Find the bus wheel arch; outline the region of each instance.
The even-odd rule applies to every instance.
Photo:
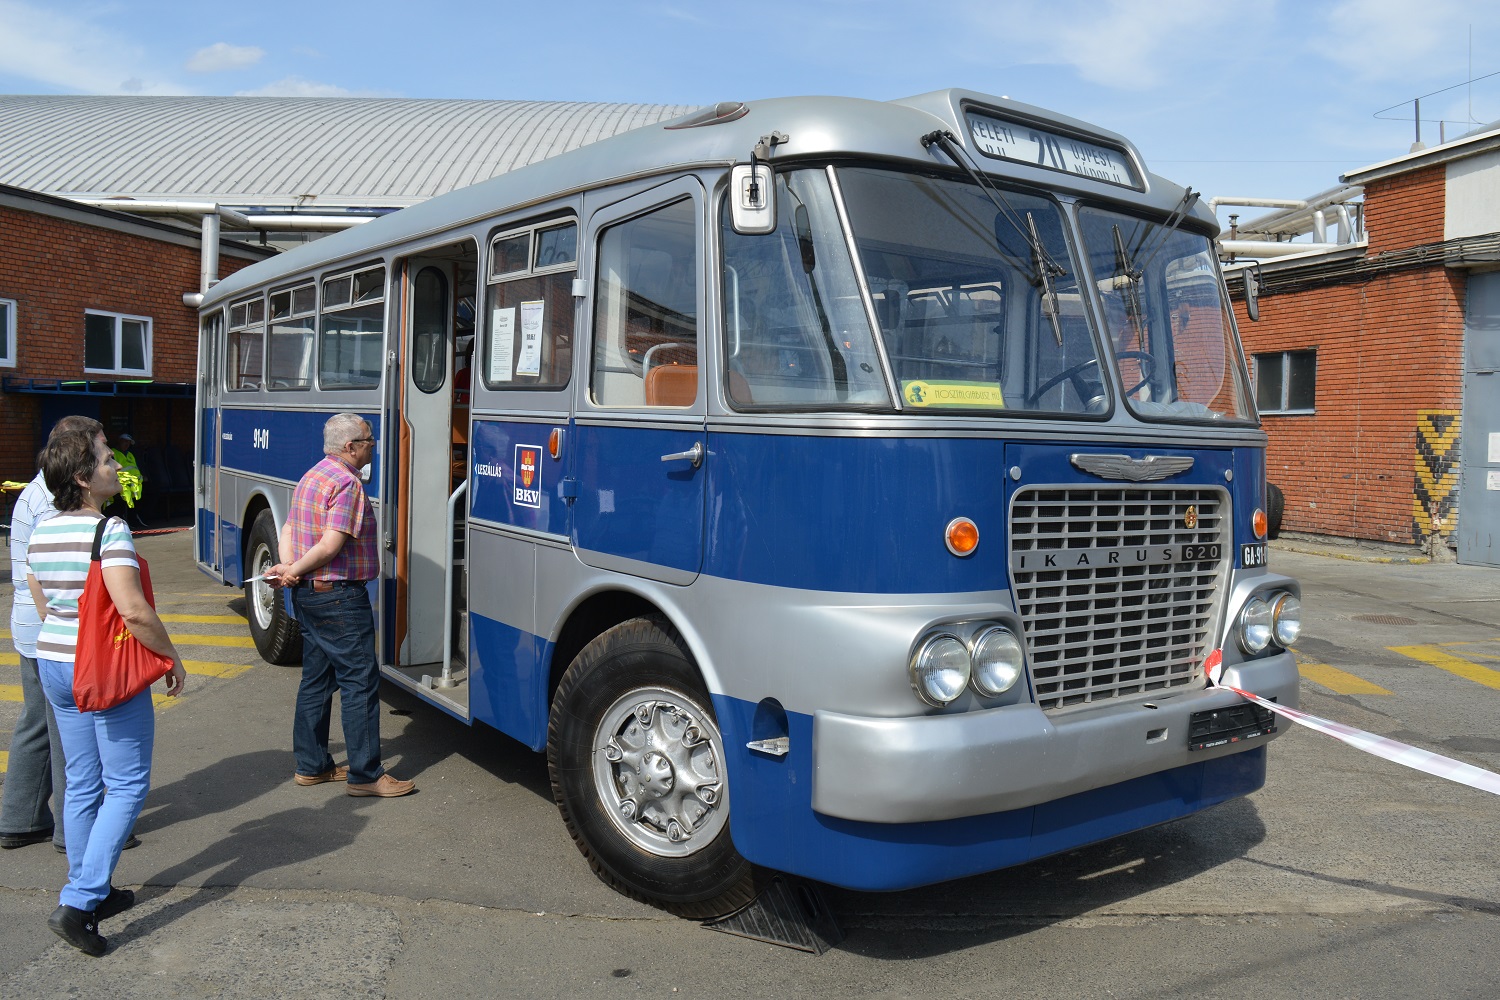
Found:
[[[286,610],[282,591],[272,587],[261,579],[262,574],[279,560],[279,539],[274,516],[268,504],[262,500],[259,504],[253,502],[246,515],[245,549],[243,555],[244,576],[243,589],[246,605],[246,615],[257,652],[268,663],[279,665],[295,664],[301,660],[301,637],[297,623]]]
[[[570,835],[602,881],[621,892],[683,916],[703,919],[733,912],[754,898],[754,869],[734,848],[729,827],[729,796],[724,742],[705,684],[682,637],[663,614],[656,612],[617,623],[586,643],[566,669],[552,702],[548,728],[547,755],[553,794]]]

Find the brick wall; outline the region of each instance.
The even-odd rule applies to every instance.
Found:
[[[1369,237],[1369,254],[1374,255],[1387,251],[1443,241],[1445,232],[1446,166],[1437,165],[1365,184],[1365,224]]]
[[[1413,471],[1419,411],[1461,407],[1464,274],[1439,266],[1384,275],[1364,283],[1307,289],[1261,297],[1259,323],[1249,323],[1241,300],[1234,303],[1246,354],[1313,348],[1317,350],[1316,414],[1262,417],[1268,437],[1267,476],[1286,493],[1283,529],[1408,544],[1413,542]],[[1427,187],[1414,183],[1409,190],[1422,209],[1382,211],[1378,195],[1369,207],[1373,241],[1377,224],[1418,236],[1430,236]],[[1441,202],[1436,211],[1436,239],[1442,239]]]
[[[0,369],[0,374],[51,380],[84,379],[84,315],[87,308],[152,318],[152,379],[157,382],[192,383],[196,381],[197,313],[183,304],[181,295],[198,289],[200,258],[199,249],[0,204],[0,297],[16,301],[16,368]],[[74,411],[99,416],[110,429],[129,426],[140,439],[156,445],[192,448],[192,400],[78,397]],[[42,430],[43,395],[12,393],[0,395],[0,479],[30,480]],[[220,253],[220,278],[252,262]],[[110,376],[88,375],[90,379],[109,380]]]

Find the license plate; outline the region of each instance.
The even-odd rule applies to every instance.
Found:
[[[1261,567],[1267,565],[1267,547],[1265,543],[1249,543],[1240,545],[1240,562],[1242,567],[1246,568]]]
[[[1222,547],[1218,544],[1201,544],[1199,545],[1185,545],[1181,547],[1180,562],[1193,562],[1216,561],[1220,559]]]

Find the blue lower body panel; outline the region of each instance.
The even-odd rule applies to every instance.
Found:
[[[738,851],[755,864],[852,889],[875,891],[899,890],[997,870],[1167,822],[1257,790],[1265,783],[1266,747],[1164,771],[1038,805],[1004,812],[926,823],[886,824],[856,822],[819,815],[812,810],[812,717],[788,712],[785,720],[792,752],[779,759],[749,751],[744,744],[767,734],[755,732],[755,704],[715,696],[714,707],[724,734],[730,783],[731,832]]]

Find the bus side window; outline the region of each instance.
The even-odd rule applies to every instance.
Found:
[[[604,230],[599,248],[591,394],[596,405],[685,407],[693,404],[698,393],[698,276],[694,202],[683,200]]]
[[[227,355],[225,368],[226,388],[231,391],[257,390],[261,387],[265,331],[265,303],[263,298],[257,297],[231,305]]]

